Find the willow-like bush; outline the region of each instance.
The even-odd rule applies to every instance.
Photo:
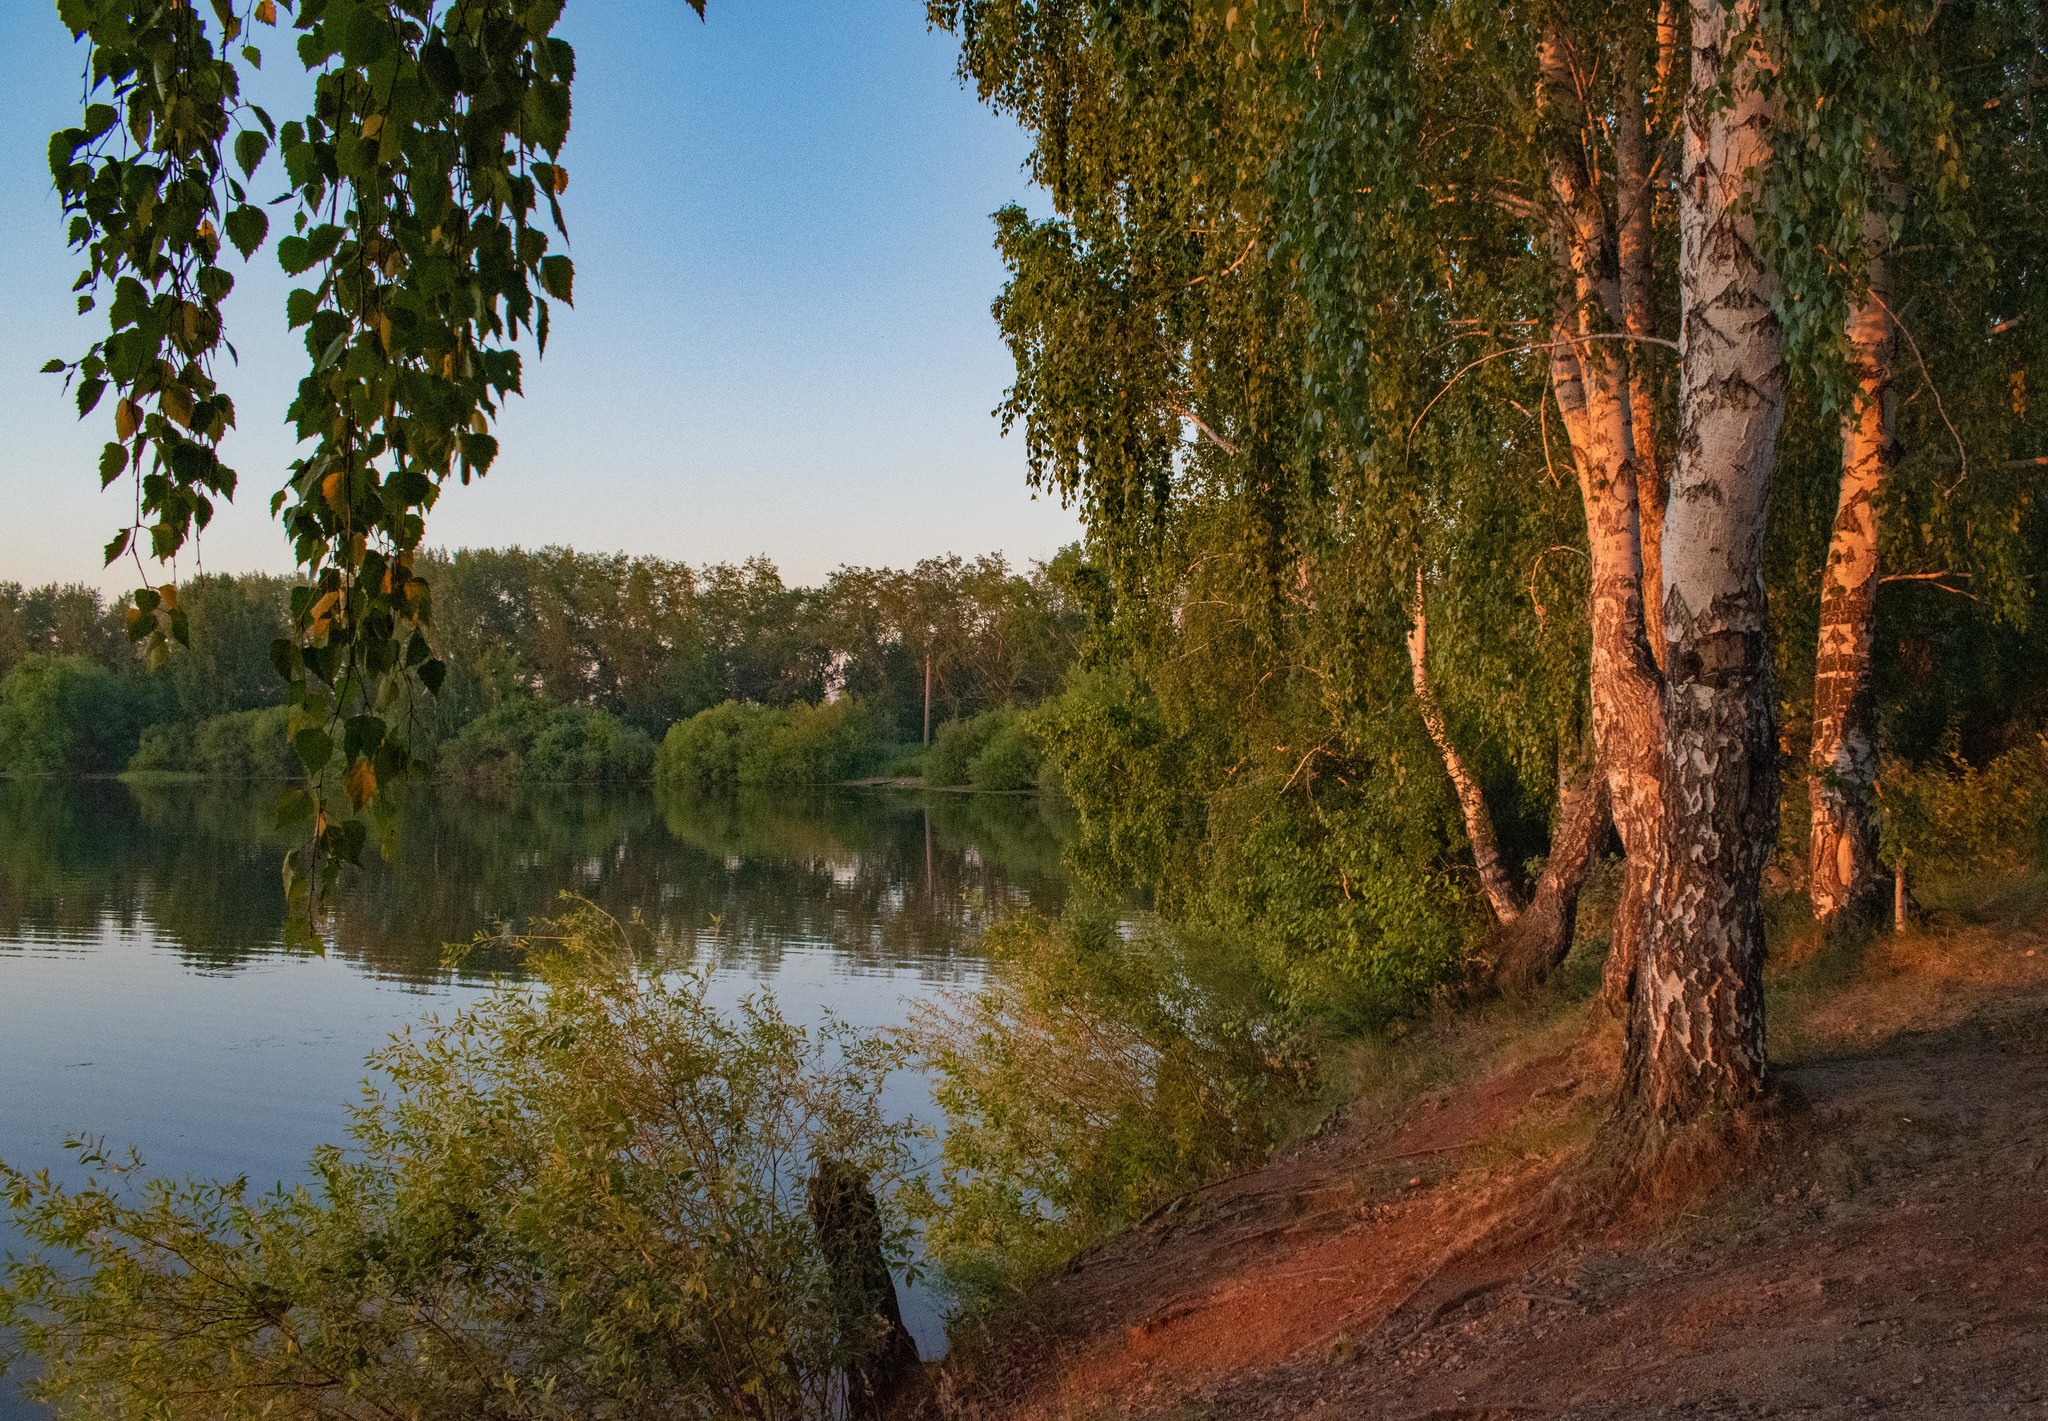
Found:
[[[849,698],[833,702],[771,707],[729,700],[670,726],[654,761],[656,783],[685,793],[729,791],[740,787],[782,787],[838,783],[858,775],[872,755],[873,721],[862,706]]]
[[[1073,1253],[1141,1219],[1155,1207],[1267,1153],[1287,1110],[1310,1083],[1312,1067],[1257,973],[1228,945],[1154,927],[1129,935],[1110,917],[1077,911],[1056,922],[1026,911],[998,921],[984,939],[996,967],[987,988],[923,1009],[908,1036],[936,1083],[933,1095],[949,1119],[937,1172],[917,1183],[929,1252],[970,1308],[1055,1267]]]
[[[540,986],[504,986],[452,1017],[397,1036],[372,1059],[377,1076],[354,1111],[350,1145],[318,1151],[309,1185],[253,1196],[244,1181],[198,1182],[152,1177],[93,1143],[76,1146],[87,1180],[76,1188],[0,1166],[16,1225],[45,1255],[9,1263],[0,1286],[0,1331],[41,1365],[27,1389],[71,1418],[237,1421],[241,1418],[823,1418],[833,1414],[834,1373],[865,1337],[848,1337],[804,1199],[817,1160],[843,1160],[879,1186],[888,1218],[910,1131],[882,1117],[878,1093],[898,1050],[835,1026],[806,1031],[759,997],[724,1015],[708,1002],[704,976],[650,969],[615,922],[585,906],[528,946]],[[891,1230],[887,1249],[900,1260],[906,1235]]]

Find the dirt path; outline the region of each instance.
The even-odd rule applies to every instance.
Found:
[[[1788,993],[1795,1058],[1780,1074],[1788,1105],[1767,1166],[1699,1212],[1590,1237],[1525,1226],[1592,1127],[1598,1095],[1573,1077],[1584,1057],[1561,1050],[1420,1099],[1395,1120],[1348,1119],[1266,1169],[1212,1187],[1092,1255],[1041,1290],[1028,1315],[970,1374],[953,1377],[944,1413],[963,1418],[1394,1418],[1725,1416],[2048,1417],[2048,955],[2009,931],[1877,947],[1849,980]]]

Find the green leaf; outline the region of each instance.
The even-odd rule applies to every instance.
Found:
[[[67,368],[65,362],[58,358],[51,358],[41,368],[41,372],[46,374],[61,373]]]
[[[470,471],[479,476],[485,474],[494,460],[498,449],[497,441],[488,434],[473,433],[463,435],[460,441],[462,456]]]
[[[324,730],[314,727],[299,731],[293,738],[294,750],[309,774],[317,775],[331,758],[333,747],[332,739]]]
[[[231,209],[224,219],[227,234],[230,240],[245,259],[251,258],[267,236],[268,217],[260,208],[247,204]]]
[[[547,294],[573,306],[573,285],[574,271],[571,259],[563,255],[554,255],[543,258],[540,264],[541,283]]]
[[[349,65],[360,67],[371,65],[382,59],[392,50],[392,38],[388,20],[377,12],[379,7],[364,7],[350,20],[342,41],[342,56]]]
[[[234,140],[234,157],[244,174],[251,177],[269,149],[269,139],[262,131],[251,129],[239,133]]]
[[[128,460],[128,452],[124,445],[116,442],[109,442],[103,448],[99,468],[102,487],[109,485],[125,471]],[[124,532],[123,539],[125,545],[126,534]]]
[[[105,545],[105,565],[110,565],[126,551],[130,537],[130,530],[124,529]]]

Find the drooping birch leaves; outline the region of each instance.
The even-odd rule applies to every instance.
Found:
[[[491,429],[505,399],[521,390],[523,339],[544,352],[553,301],[571,302],[574,269],[550,238],[566,231],[559,199],[569,180],[558,159],[570,125],[571,46],[555,34],[563,0],[211,0],[210,16],[186,0],[61,0],[60,18],[89,48],[84,122],[54,136],[49,157],[75,246],[86,254],[80,311],[104,304],[108,332],[75,361],[49,363],[75,382],[81,416],[112,396],[114,435],[100,462],[101,480],[135,479],[135,516],[106,551],[174,558],[237,487],[218,450],[235,412],[214,371],[226,343],[220,306],[234,280],[222,263],[224,243],[253,259],[271,235],[266,206],[290,208],[290,229],[274,243],[278,262],[297,279],[285,317],[304,337],[309,367],[289,412],[304,449],[273,501],[305,578],[292,597],[293,635],[272,650],[289,690],[293,743],[309,779],[284,810],[311,830],[285,871],[296,900],[362,851],[368,810],[390,807],[389,788],[417,766],[407,733],[422,692],[436,692],[444,670],[428,639],[431,605],[413,563],[428,515],[447,480],[482,476],[498,452]],[[292,28],[299,60],[315,78],[311,113],[281,124],[241,97],[241,67],[261,64],[254,27]],[[135,593],[130,634],[158,659],[185,634],[174,585]],[[274,147],[288,181],[283,195],[263,203],[245,188]]]

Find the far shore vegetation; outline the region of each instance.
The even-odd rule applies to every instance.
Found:
[[[818,588],[789,587],[767,560],[705,567],[552,548],[467,551],[423,561],[443,629],[447,679],[414,735],[436,777],[461,784],[661,782],[688,791],[839,783],[868,777],[1005,791],[1035,789],[1040,756],[1025,713],[1061,686],[1084,632],[1087,571],[1076,548],[1022,573],[998,558],[929,560],[909,570],[842,568]],[[280,781],[302,777],[272,656],[289,634],[291,582],[280,577],[215,575],[192,579],[180,593],[189,636],[152,669],[131,648],[122,613],[85,586],[0,584],[0,773]]]

